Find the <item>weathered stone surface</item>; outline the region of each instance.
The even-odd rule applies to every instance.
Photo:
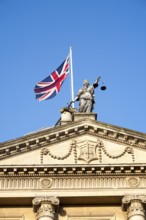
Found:
[[[17,139],[0,144],[0,220],[33,220],[37,219],[42,220],[54,219],[55,216],[47,214],[52,206],[50,202],[46,204],[40,203],[35,210],[45,210],[39,212],[37,216],[33,213],[32,201],[35,198],[47,198],[58,197],[60,201],[60,205],[56,211],[59,215],[58,220],[116,220],[124,220],[136,215],[125,213],[129,211],[132,203],[137,208],[137,203],[129,202],[127,208],[122,211],[122,197],[129,195],[135,198],[142,195],[146,186],[146,134],[138,132],[96,121],[96,114],[92,113],[89,114],[77,113],[73,111],[61,116],[61,125],[30,134]],[[140,202],[141,212],[142,219],[145,217],[145,207],[144,202]],[[40,213],[47,213],[45,218]]]

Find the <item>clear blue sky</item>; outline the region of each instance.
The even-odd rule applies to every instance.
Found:
[[[69,53],[69,47],[72,46],[73,54],[74,85],[75,95],[82,86],[83,79],[87,79],[92,83],[100,74],[108,89],[104,92],[97,88],[96,93],[96,105],[94,111],[98,113],[98,120],[103,122],[146,133],[146,27],[146,0],[0,0],[0,76],[1,80],[0,93],[1,100],[0,115],[0,142],[6,141],[12,139],[22,136],[30,132],[35,132],[42,128],[53,127],[60,116],[59,110],[66,105],[71,100],[70,91],[70,77],[66,79],[60,92],[56,97],[48,101],[38,102],[33,91],[36,82],[41,81],[60,65]]]

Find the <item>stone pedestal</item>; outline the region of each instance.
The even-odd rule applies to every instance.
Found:
[[[134,196],[125,196],[122,201],[122,207],[124,211],[127,211],[127,220],[145,220],[145,212],[146,200],[146,196],[144,195],[138,195]]]
[[[76,111],[73,115],[73,119],[74,121],[78,121],[86,119],[95,120],[96,122],[97,118],[97,114],[95,113],[81,113],[77,112],[76,114]]]
[[[36,220],[55,220],[55,218],[57,214],[57,210],[59,203],[59,199],[55,197],[38,197],[34,198],[32,202],[33,204],[33,210],[36,214]]]
[[[60,124],[62,125],[67,124],[73,121],[73,113],[76,112],[76,109],[72,108],[63,108],[60,110],[61,114],[61,119]]]
[[[77,112],[75,108],[63,108],[59,111],[61,112],[61,117],[60,124],[62,125],[67,124],[74,121],[78,121],[87,119],[94,120],[96,121],[97,119],[97,114],[95,113],[81,113]]]

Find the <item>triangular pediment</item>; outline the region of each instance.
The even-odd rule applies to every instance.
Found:
[[[130,130],[116,126],[96,121],[88,117],[80,118],[80,120],[70,122],[63,125],[58,126],[51,128],[45,129],[41,131],[30,134],[17,139],[0,144],[0,165],[15,165],[19,166],[24,165],[30,166],[33,165],[37,165],[41,166],[48,165],[52,166],[57,165],[59,166],[64,165],[64,166],[71,165],[88,165],[93,164],[97,165],[108,164],[139,164],[145,163],[146,159],[146,134],[141,133]]]

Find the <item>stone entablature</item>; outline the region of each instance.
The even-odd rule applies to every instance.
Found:
[[[105,191],[109,195],[121,196],[125,193],[128,193],[133,191],[138,193],[146,188],[146,166],[137,165],[139,164],[133,166],[123,165],[122,166],[118,165],[113,166],[107,165],[82,165],[66,166],[62,167],[61,165],[55,166],[24,166],[20,167],[14,166],[4,167],[0,166],[0,191],[4,197],[5,196],[13,197],[15,192],[23,198],[24,196],[30,197],[39,192],[46,192],[46,190],[52,195],[55,193],[59,192],[60,196],[68,196],[79,195],[74,193],[80,191],[80,197],[89,196],[100,196]]]

